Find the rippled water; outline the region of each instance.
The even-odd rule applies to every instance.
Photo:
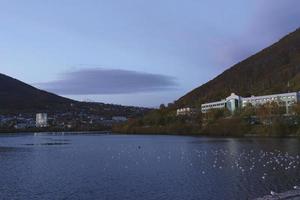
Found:
[[[6,135],[0,136],[0,199],[45,199],[49,200],[58,199],[75,199],[148,200],[164,199],[168,200],[197,199],[250,199],[268,194],[271,190],[279,192],[292,189],[293,185],[300,185],[300,141],[296,139],[240,139],[206,138],[171,136],[132,136],[110,135],[74,135],[28,134],[26,135]]]

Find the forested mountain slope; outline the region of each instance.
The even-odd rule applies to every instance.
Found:
[[[300,91],[300,28],[286,36],[276,43],[256,54],[230,68],[212,80],[190,92],[176,101],[175,105],[176,107],[189,106],[200,106],[201,103],[219,100],[228,96],[233,92],[234,92],[241,96],[260,95],[285,92],[290,91]]]

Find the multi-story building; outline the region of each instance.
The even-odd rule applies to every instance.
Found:
[[[253,106],[257,106],[270,102],[275,102],[279,104],[281,106],[286,106],[288,112],[289,108],[300,100],[300,92],[293,92],[291,93],[276,94],[270,95],[260,96],[242,97],[237,95],[233,93],[228,97],[226,99],[216,102],[206,103],[201,105],[201,109],[202,113],[206,113],[208,110],[213,109],[220,109],[227,108],[229,111],[234,112],[237,108],[241,108],[246,106],[246,105],[250,104]]]
[[[36,127],[40,128],[45,127],[49,126],[48,125],[48,120],[47,113],[37,113],[36,116]]]
[[[185,107],[187,108],[183,108],[177,109],[177,111],[176,115],[179,116],[186,116],[193,115],[197,113],[197,110],[195,108]]]

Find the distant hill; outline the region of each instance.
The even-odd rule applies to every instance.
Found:
[[[18,80],[3,74],[0,74],[0,114],[11,114],[34,113],[38,112],[57,113],[71,112],[75,114],[75,115],[90,114],[106,117],[119,116],[134,117],[138,117],[142,116],[147,112],[151,110],[147,108],[142,108],[130,106],[125,106],[110,104],[99,103],[81,102],[59,96],[55,94],[40,90],[36,88]]]
[[[175,107],[180,107],[188,105],[198,106],[202,103],[206,102],[219,100],[228,96],[233,92],[243,96],[258,95],[277,93],[292,91],[300,91],[300,28],[286,36],[276,43],[256,54],[230,68],[212,80],[188,93],[175,102]]]
[[[16,79],[10,77],[0,73],[0,110],[15,110],[38,109],[45,109],[67,104],[74,103],[75,101],[38,89]]]

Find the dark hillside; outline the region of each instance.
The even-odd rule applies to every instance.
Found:
[[[259,95],[285,92],[290,91],[300,91],[300,28],[294,32],[286,36],[276,43],[256,54],[230,68],[212,80],[201,86],[195,89],[178,100],[176,102],[176,107],[181,107],[187,105],[192,105],[199,106],[200,104],[205,102],[219,100],[230,95],[232,91],[242,96]]]
[[[61,113],[73,113],[74,116],[85,114],[90,115],[96,115],[104,117],[120,116],[133,117],[138,117],[142,116],[146,113],[152,109],[129,106],[125,106],[110,104],[98,103],[82,102],[76,101],[66,98],[41,90],[40,90],[25,83],[0,73],[0,114],[18,114],[42,112],[46,112],[50,114]]]
[[[18,110],[35,109],[45,109],[53,107],[58,107],[62,105],[69,104],[75,101],[44,91],[40,90],[18,80],[10,77],[0,73],[0,110],[15,110],[20,109]]]

